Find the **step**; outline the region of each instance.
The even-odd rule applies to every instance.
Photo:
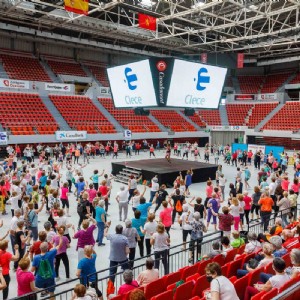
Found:
[[[129,170],[123,169],[120,173],[119,171],[120,175],[122,173],[127,174],[131,175],[130,174],[134,173],[138,175],[138,177],[141,173],[142,172],[137,172],[133,170]]]
[[[128,181],[123,180],[116,178],[115,177],[114,181],[126,184],[128,184]]]
[[[133,173],[138,175],[139,176],[141,172],[141,169],[134,168],[128,167],[124,168],[123,167],[123,171]]]

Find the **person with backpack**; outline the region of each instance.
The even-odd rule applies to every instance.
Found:
[[[172,224],[174,224],[175,218],[177,213],[181,216],[183,209],[182,210],[182,205],[186,203],[185,197],[182,195],[180,195],[180,190],[178,189],[176,189],[175,194],[171,196],[171,197],[173,201],[173,207],[172,220]]]
[[[79,216],[78,229],[79,230],[83,220],[88,219],[90,214],[90,208],[91,204],[88,199],[89,196],[87,192],[83,192],[85,193],[82,193],[78,200],[77,212]]]
[[[32,262],[31,272],[35,272],[35,284],[37,288],[46,289],[41,294],[41,296],[46,296],[49,292],[51,297],[50,300],[56,299],[53,297],[55,288],[55,281],[54,260],[58,250],[62,247],[63,239],[62,235],[59,240],[59,244],[54,248],[48,251],[48,243],[45,242],[40,245],[41,254],[35,256]]]

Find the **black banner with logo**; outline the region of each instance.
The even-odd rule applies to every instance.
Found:
[[[168,106],[167,105],[167,100],[170,83],[173,70],[174,60],[173,58],[156,58],[152,57],[154,58],[150,58],[150,67],[152,75],[153,83],[156,95],[157,102],[157,106],[162,107]]]

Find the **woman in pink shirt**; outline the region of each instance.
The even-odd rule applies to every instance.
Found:
[[[97,196],[97,191],[94,187],[94,184],[92,183],[89,184],[89,189],[86,190],[86,192],[87,192],[89,196],[88,195],[88,199],[91,205],[90,207],[90,211],[94,219],[96,214],[95,209],[95,207],[93,205],[93,201]]]
[[[282,181],[281,184],[281,186],[284,191],[288,191],[289,185],[290,183],[287,176],[285,176]]]
[[[295,194],[299,195],[299,181],[296,177],[293,181],[293,185],[292,183],[291,188],[293,190]]]
[[[246,191],[244,191],[243,196],[244,196],[243,199],[245,204],[244,208],[245,216],[247,224],[249,224],[249,216],[251,208],[252,202],[252,198],[248,196],[248,192]]]
[[[69,190],[69,186],[68,182],[65,182],[61,188],[61,192],[60,199],[62,203],[62,208],[64,209],[66,206],[66,214],[69,218],[70,217],[69,212],[69,203],[68,196]]]
[[[19,297],[20,296],[37,291],[39,290],[39,289],[35,287],[35,278],[33,274],[29,270],[30,264],[30,260],[28,257],[28,252],[27,252],[24,257],[20,260],[18,264],[19,266],[16,273],[16,276],[18,287],[17,293]]]
[[[163,200],[162,205],[164,209],[160,212],[159,216],[160,220],[165,227],[167,233],[169,236],[169,232],[172,224],[172,218],[173,206],[171,202],[171,198],[169,196],[168,201],[164,201]],[[168,207],[168,202],[170,205],[170,207]]]

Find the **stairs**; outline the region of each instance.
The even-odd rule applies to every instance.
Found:
[[[0,65],[0,78],[9,78],[8,74],[6,72],[1,62]]]
[[[219,106],[219,110],[221,121],[221,125],[224,126],[228,126],[229,124],[226,108],[226,106],[225,105],[221,105]]]
[[[128,184],[128,180],[130,179],[130,175],[134,174],[136,177],[140,177],[141,173],[142,170],[137,168],[126,166],[126,167],[121,170],[123,171],[121,171],[115,176],[114,181],[120,182],[121,183]]]
[[[90,98],[92,102],[97,108],[109,121],[115,128],[117,132],[123,132],[124,130],[124,129],[117,121],[106,109],[98,100],[97,97],[97,88],[98,88],[94,82],[93,84],[88,90],[85,94],[86,96]]]
[[[88,67],[82,64],[81,65],[80,63],[81,67],[88,76],[89,77],[90,77],[96,82],[98,86],[102,87],[103,86],[96,78],[88,68]]]
[[[281,103],[265,117],[254,129],[254,131],[258,131],[257,132],[261,130],[264,125],[284,106],[284,103]]]
[[[62,130],[72,130],[71,128],[62,116],[58,110],[50,99],[47,95],[40,95],[40,97],[45,105],[48,109],[58,124],[59,128]]]
[[[167,132],[170,130],[163,125],[150,113],[148,117],[153,123],[157,125],[162,132]]]
[[[189,123],[194,127],[198,130],[196,131],[203,131],[203,128],[202,128],[192,121],[191,119],[184,115],[184,113],[183,113],[179,110],[177,111],[176,112],[181,116]]]
[[[285,82],[283,82],[283,84],[274,92],[276,93],[280,92],[284,92],[285,90],[285,85],[289,83],[291,81],[296,77],[297,73],[293,73],[293,74],[289,76]]]
[[[39,61],[43,68],[50,78],[52,82],[57,83],[62,83],[63,81],[58,77],[54,74],[52,70],[43,58],[41,58],[40,61]]]
[[[233,87],[235,91],[236,94],[240,94],[241,92],[241,91],[238,79],[237,77],[232,76],[231,79],[232,79]]]

